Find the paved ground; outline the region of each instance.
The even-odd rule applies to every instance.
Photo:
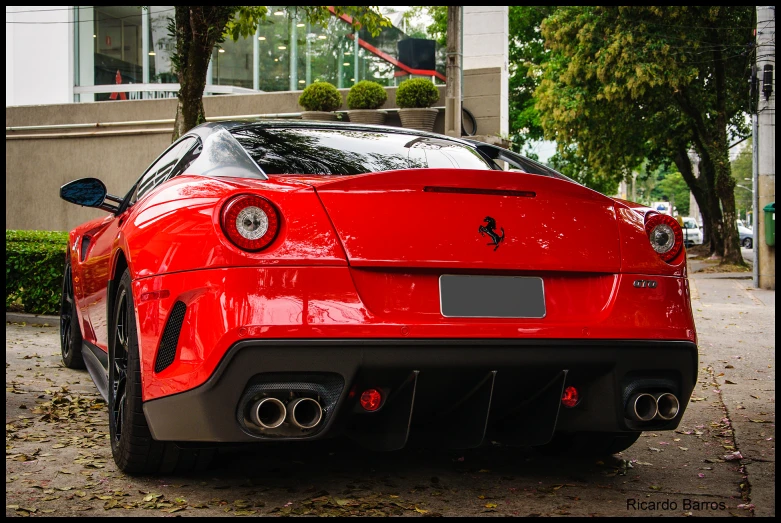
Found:
[[[56,328],[37,325],[6,324],[6,515],[253,515],[316,514],[339,515],[686,515],[775,515],[775,440],[775,292],[750,289],[750,274],[693,274],[692,278],[693,300],[700,343],[699,382],[680,428],[676,432],[646,433],[632,448],[610,459],[550,459],[529,450],[490,445],[473,451],[409,450],[386,454],[370,454],[338,444],[280,447],[263,452],[240,450],[224,455],[217,466],[202,474],[184,476],[131,478],[117,471],[110,456],[105,408],[87,374],[61,367]]]

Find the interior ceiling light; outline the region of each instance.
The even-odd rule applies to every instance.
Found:
[[[301,84],[305,83],[305,80],[299,80],[298,83]]]
[[[223,53],[226,51],[223,49],[219,49],[218,52]]]
[[[257,38],[259,39],[258,40],[262,41],[266,40],[266,37],[262,36],[261,36]]]
[[[277,62],[280,60],[277,58],[275,58],[274,61]]]
[[[295,26],[299,27],[303,27],[306,25],[303,23],[299,23]]]
[[[281,45],[277,47],[279,48],[277,49],[284,50],[286,49],[286,46],[284,46]]]
[[[95,34],[93,34],[93,38],[96,38],[98,36]]]
[[[282,11],[278,11],[274,12],[274,15],[279,16],[283,16],[284,14],[284,12]]]
[[[343,64],[344,66],[348,66],[351,64],[348,62],[344,62]]]
[[[325,39],[328,37],[325,35],[320,35],[319,34],[318,39]]]
[[[151,51],[147,54],[150,56],[154,56],[156,55],[155,52]]]

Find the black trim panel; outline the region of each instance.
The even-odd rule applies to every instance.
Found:
[[[108,403],[108,357],[107,353],[88,341],[82,340],[82,355],[87,369],[103,399]]]
[[[563,431],[636,431],[623,420],[622,379],[643,372],[650,376],[673,374],[678,376],[682,406],[686,405],[696,382],[697,350],[695,343],[681,341],[609,340],[403,339],[303,339],[285,340],[247,340],[236,343],[225,355],[212,376],[202,385],[191,390],[144,403],[144,411],[154,438],[159,440],[232,442],[261,441],[267,439],[243,431],[233,416],[247,383],[258,374],[276,372],[335,372],[344,377],[345,385],[334,415],[316,436],[290,439],[314,439],[354,431],[356,419],[366,415],[355,409],[355,399],[346,399],[351,390],[384,380],[391,388],[416,370],[419,391],[412,397],[414,412],[410,437],[414,439],[421,417],[429,407],[430,391],[442,386],[467,388],[452,392],[471,394],[478,390],[487,373],[495,371],[495,385],[464,411],[485,423],[486,409],[491,409],[491,420],[500,412],[506,421],[498,430],[508,434],[518,434],[511,405],[519,403],[514,395],[526,381],[541,383],[537,388],[522,391],[530,398],[563,371],[567,383],[578,386],[586,398],[578,408],[544,413],[532,418],[537,424]],[[671,422],[649,426],[646,430],[670,430],[677,426],[680,416]],[[469,437],[469,447],[479,438],[476,433]],[[541,442],[550,434],[547,429],[539,435]],[[398,441],[402,440],[404,426],[400,428]],[[401,413],[398,418],[410,419],[408,414]]]

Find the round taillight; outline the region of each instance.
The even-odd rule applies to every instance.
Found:
[[[240,248],[247,251],[259,251],[268,246],[275,238],[279,230],[280,220],[276,208],[265,198],[255,195],[237,195],[224,204],[221,216],[222,229],[231,242]]]
[[[668,215],[656,214],[646,217],[645,228],[652,247],[662,260],[668,263],[678,255],[683,246],[683,235],[681,227],[675,219]]]
[[[569,386],[564,389],[562,396],[561,402],[564,407],[570,408],[574,407],[579,403],[580,399],[578,390],[573,386]]]
[[[374,389],[368,389],[361,394],[360,399],[360,403],[364,410],[372,412],[380,408],[382,398],[381,394],[378,390]]]

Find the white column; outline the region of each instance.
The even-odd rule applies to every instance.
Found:
[[[463,19],[463,68],[465,72],[471,69],[501,68],[499,91],[499,132],[506,135],[509,131],[509,75],[508,71],[509,49],[509,6],[464,6]]]

